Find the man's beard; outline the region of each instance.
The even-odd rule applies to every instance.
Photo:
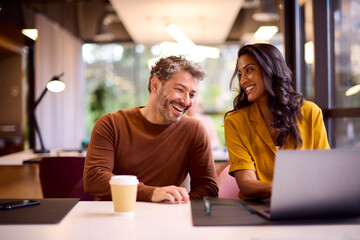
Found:
[[[171,116],[172,109],[169,108],[173,108],[172,104],[176,104],[180,106],[184,107],[184,105],[174,100],[173,101],[169,101],[169,99],[165,93],[164,92],[163,88],[161,88],[158,95],[156,99],[156,105],[160,114],[166,122],[171,123],[176,123],[180,121],[181,117],[185,114],[189,107],[187,105],[184,109],[180,116]]]

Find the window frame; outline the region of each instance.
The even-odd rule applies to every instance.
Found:
[[[318,1],[312,0],[313,8],[314,50],[314,68],[313,73],[315,98],[314,101],[323,111],[324,122],[327,130],[329,143],[331,148],[336,148],[336,118],[342,118],[346,117],[353,118],[360,118],[360,108],[334,108],[335,98],[335,65],[334,42],[334,8],[335,0],[330,0]],[[304,9],[300,5],[299,0],[292,1],[284,1],[284,13],[285,57],[289,66],[295,73],[295,79],[297,79],[294,86],[296,90],[304,93],[305,89],[305,72],[303,67],[305,63],[304,56],[304,47],[305,42],[304,31]]]

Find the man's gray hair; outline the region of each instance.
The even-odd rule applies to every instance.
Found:
[[[174,74],[180,71],[185,71],[189,73],[198,81],[200,81],[204,79],[206,75],[203,67],[191,61],[187,60],[181,56],[171,56],[167,57],[164,57],[158,60],[151,70],[149,79],[148,88],[149,93],[151,93],[151,78],[156,77],[164,83]]]

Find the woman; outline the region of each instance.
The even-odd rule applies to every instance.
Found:
[[[303,96],[292,88],[293,81],[292,73],[286,64],[279,50],[271,44],[258,43],[244,46],[239,50],[236,68],[230,83],[231,87],[237,74],[239,82],[239,92],[233,103],[233,109],[225,114],[225,139],[229,154],[230,166],[229,173],[235,177],[240,190],[239,198],[267,198],[271,196],[274,161],[277,150],[282,149],[329,149],[326,130],[323,121],[321,109],[313,103],[303,100]]]

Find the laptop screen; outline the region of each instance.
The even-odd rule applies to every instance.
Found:
[[[271,199],[271,219],[311,218],[320,217],[360,216],[360,150],[338,149],[332,150],[286,150],[278,151],[275,161],[272,196]]]

